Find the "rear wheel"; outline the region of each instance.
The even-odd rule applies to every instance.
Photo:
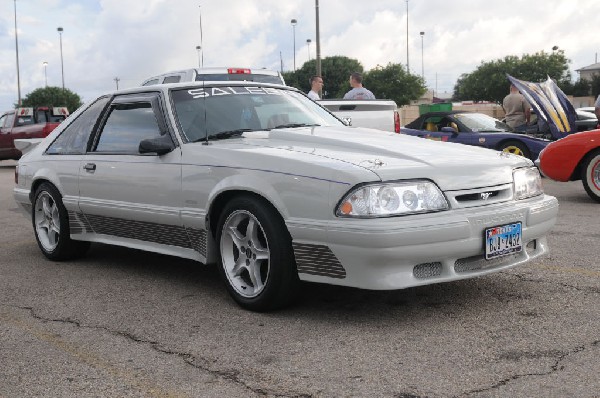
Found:
[[[526,145],[520,142],[516,141],[508,141],[500,145],[499,149],[500,151],[510,153],[528,158],[530,158],[530,152],[526,146]]]
[[[76,257],[84,254],[90,246],[89,242],[76,241],[71,239],[70,235],[67,211],[63,205],[61,196],[58,190],[52,185],[48,183],[42,183],[35,192],[33,205],[32,220],[35,235],[38,245],[45,256],[52,260],[64,260]]]
[[[299,282],[292,251],[291,238],[280,215],[268,204],[258,198],[251,196],[244,196],[232,199],[225,207],[220,217],[217,232],[217,242],[219,243],[221,260],[220,274],[225,282],[229,293],[240,306],[253,311],[266,311],[283,307],[289,303],[295,295]]]
[[[581,178],[585,189],[589,196],[595,201],[600,202],[600,148],[588,154],[584,159],[582,163],[582,173]]]

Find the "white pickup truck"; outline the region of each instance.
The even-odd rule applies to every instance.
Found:
[[[331,112],[349,126],[356,127],[370,128],[400,133],[400,119],[396,103],[392,100],[353,100],[331,99],[325,99],[316,101]]]

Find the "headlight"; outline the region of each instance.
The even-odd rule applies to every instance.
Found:
[[[342,217],[380,217],[430,212],[448,209],[448,204],[443,194],[434,183],[424,180],[409,181],[379,184],[371,184],[360,187],[348,193],[339,204],[336,210],[336,215]]]
[[[538,169],[534,167],[529,168],[523,168],[514,170],[513,173],[514,193],[516,201],[543,194],[541,179]]]

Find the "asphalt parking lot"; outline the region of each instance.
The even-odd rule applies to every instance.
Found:
[[[46,260],[37,247],[29,221],[17,209],[12,197],[14,162],[1,161],[0,170],[0,398],[25,397],[341,397],[600,397],[600,205],[588,198],[580,182],[558,183],[544,179],[545,192],[559,197],[560,216],[549,237],[551,254],[524,266],[477,279],[389,292],[377,292],[305,283],[298,305],[282,311],[260,315],[242,310],[229,298],[215,268],[176,258],[97,244],[83,260],[60,263]]]

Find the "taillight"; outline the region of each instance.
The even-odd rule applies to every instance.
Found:
[[[251,74],[251,70],[250,69],[238,68],[228,68],[228,74]]]
[[[398,111],[394,111],[394,129],[395,133],[400,133],[400,117]]]

